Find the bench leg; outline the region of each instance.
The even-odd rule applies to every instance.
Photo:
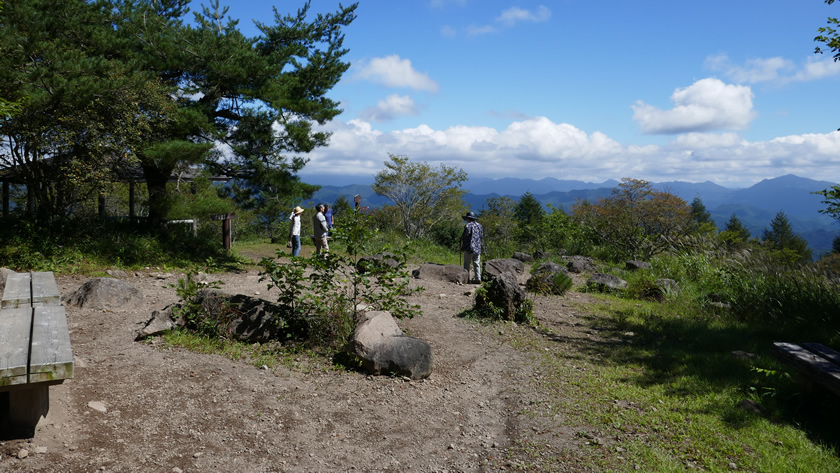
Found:
[[[15,390],[8,393],[9,397],[9,419],[11,426],[29,430],[34,434],[35,429],[42,416],[46,418],[49,408],[49,386],[39,386],[28,389]]]

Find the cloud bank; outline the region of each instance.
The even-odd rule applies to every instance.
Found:
[[[657,182],[676,180],[695,182],[710,180],[725,186],[736,187],[748,186],[763,179],[791,173],[804,177],[840,182],[840,155],[840,132],[786,136],[763,142],[748,142],[734,133],[713,134],[696,132],[681,135],[664,145],[622,145],[601,132],[587,133],[570,124],[553,122],[544,116],[513,122],[503,130],[477,126],[455,126],[438,131],[425,125],[386,133],[375,129],[364,120],[335,121],[323,128],[333,133],[329,148],[318,149],[309,154],[310,161],[303,174],[307,176],[323,174],[355,176],[371,176],[380,170],[389,153],[407,155],[413,160],[435,164],[441,162],[462,168],[471,176],[576,179],[593,182],[630,177]]]

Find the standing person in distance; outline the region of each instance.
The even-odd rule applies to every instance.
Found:
[[[333,229],[334,225],[333,216],[333,212],[329,204],[324,204],[324,216],[326,220],[328,229],[331,231]]]
[[[289,217],[290,222],[289,239],[292,245],[292,256],[296,257],[300,254],[301,244],[300,236],[301,232],[301,215],[305,210],[298,206],[297,205]]]
[[[481,263],[480,258],[483,233],[483,227],[477,221],[476,215],[471,211],[462,217],[466,222],[461,238],[461,249],[464,255],[463,265],[469,276],[470,264],[472,262],[475,278],[470,282],[477,283],[481,283]]]
[[[329,250],[327,235],[329,229],[324,214],[324,205],[319,203],[316,207],[317,212],[313,217],[312,221],[313,223],[313,238],[315,245],[315,254],[317,255],[323,252],[328,252]]]

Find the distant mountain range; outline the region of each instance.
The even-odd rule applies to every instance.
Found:
[[[676,195],[690,203],[696,197],[700,198],[719,228],[723,228],[734,213],[750,231],[753,237],[760,237],[778,211],[784,211],[795,231],[805,238],[816,255],[830,251],[833,239],[840,234],[840,223],[829,217],[818,212],[826,207],[821,202],[823,197],[812,193],[832,187],[835,183],[804,178],[793,175],[787,175],[776,178],[764,180],[748,188],[730,189],[711,182],[693,183],[679,181],[652,183],[653,187]],[[496,179],[474,178],[463,186],[470,191],[464,198],[473,210],[478,211],[483,207],[488,198],[502,196],[517,200],[528,191],[544,205],[550,204],[556,208],[568,209],[576,200],[586,199],[594,201],[610,195],[611,191],[619,182],[614,180],[597,183],[549,178],[538,180],[511,178]],[[313,202],[333,202],[343,194],[352,204],[354,195],[360,195],[363,206],[376,207],[390,204],[389,199],[374,194],[369,184],[356,184],[345,186],[324,186],[313,197]]]

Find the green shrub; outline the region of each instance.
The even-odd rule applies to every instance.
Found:
[[[547,295],[562,295],[573,287],[573,283],[571,277],[564,273],[560,272],[555,273],[545,272],[535,272],[526,284],[526,290],[533,293]]]

